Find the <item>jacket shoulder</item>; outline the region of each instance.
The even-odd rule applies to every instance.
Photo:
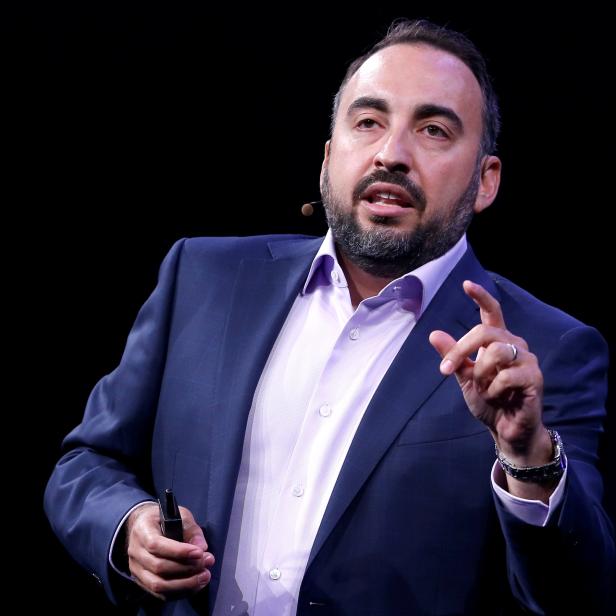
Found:
[[[191,260],[222,260],[226,263],[232,263],[244,259],[266,259],[276,257],[280,254],[292,253],[299,254],[307,250],[311,250],[319,245],[322,239],[314,236],[287,234],[264,235],[240,237],[202,237],[186,238],[182,239],[184,256]]]

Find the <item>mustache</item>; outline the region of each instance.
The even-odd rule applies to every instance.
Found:
[[[411,197],[414,206],[420,211],[425,210],[427,202],[425,194],[416,184],[405,175],[401,173],[395,173],[384,170],[378,170],[361,179],[356,186],[353,192],[353,202],[360,200],[361,196],[368,188],[371,185],[378,182],[384,182],[399,186],[407,192]]]

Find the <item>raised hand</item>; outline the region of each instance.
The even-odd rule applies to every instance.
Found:
[[[519,466],[538,466],[548,463],[552,456],[552,442],[542,422],[543,376],[536,357],[529,349],[525,340],[507,330],[500,304],[482,286],[466,280],[463,287],[468,296],[476,302],[480,309],[481,322],[457,341],[446,332],[436,330],[431,333],[429,340],[442,357],[440,368],[442,375],[455,374],[470,412],[489,428],[499,449],[507,459]],[[524,489],[520,483],[507,477],[508,486]]]

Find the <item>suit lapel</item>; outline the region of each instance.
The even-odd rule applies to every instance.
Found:
[[[406,340],[375,393],[357,430],[335,486],[313,545],[308,563],[310,565],[348,506],[399,433],[431,394],[446,379],[439,372],[440,358],[429,342],[428,335],[435,329],[442,329],[457,339],[480,321],[478,309],[462,289],[462,282],[468,278],[482,285],[491,293],[497,297],[497,292],[487,273],[480,265],[469,248],[442,286]]]

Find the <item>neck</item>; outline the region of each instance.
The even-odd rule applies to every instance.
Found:
[[[349,260],[347,256],[336,247],[339,262],[344,273],[348,284],[350,295],[353,307],[356,308],[362,300],[376,295],[395,278],[390,277],[386,278],[375,276],[366,272]]]

